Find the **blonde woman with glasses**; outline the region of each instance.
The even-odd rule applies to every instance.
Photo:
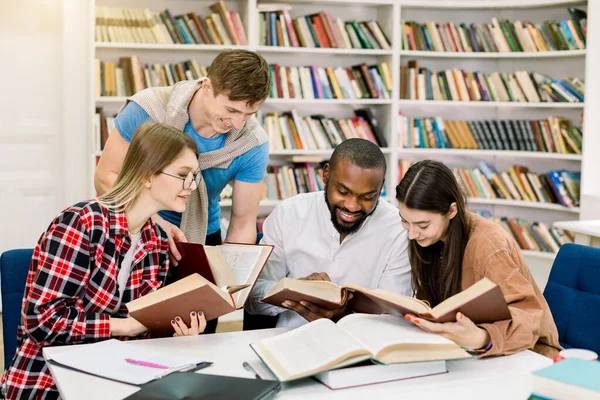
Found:
[[[196,189],[199,176],[196,145],[190,137],[170,126],[156,123],[146,123],[138,128],[125,157],[123,166],[112,188],[98,199],[78,203],[68,208],[58,215],[39,239],[30,265],[22,307],[22,319],[18,329],[17,352],[1,379],[3,393],[8,399],[27,398],[43,399],[58,398],[59,394],[42,355],[43,346],[96,342],[112,338],[143,338],[149,336],[146,327],[127,315],[125,304],[163,286],[169,267],[169,244],[166,232],[150,218],[160,210],[184,211],[191,192]],[[174,336],[196,335],[204,331],[207,322],[199,309],[191,314],[191,326],[186,326],[180,317],[174,314],[172,321]]]

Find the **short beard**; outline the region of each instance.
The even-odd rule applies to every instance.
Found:
[[[378,204],[378,198],[376,205],[370,213],[363,213],[363,215],[357,219],[355,223],[350,226],[340,225],[337,220],[336,209],[345,210],[339,207],[334,206],[330,203],[327,196],[328,190],[328,185],[325,185],[324,192],[325,201],[330,212],[331,220],[334,227],[340,235],[348,235],[357,232],[368,217],[373,214],[377,208]]]

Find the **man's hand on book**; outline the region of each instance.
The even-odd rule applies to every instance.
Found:
[[[433,322],[420,318],[415,317],[414,315],[406,314],[404,318],[409,321],[413,322],[417,326],[425,331],[435,333],[445,337],[462,347],[467,349],[476,350],[486,347],[490,342],[490,336],[488,332],[474,324],[470,319],[459,312],[456,316],[456,322],[440,323]]]
[[[176,241],[183,242],[187,242],[187,239],[182,230],[173,224],[165,220],[157,214],[152,216],[152,220],[160,226],[164,230],[165,230],[168,236],[169,246],[170,250],[169,255],[172,266],[177,266],[179,262],[177,261],[181,259],[181,255],[177,248],[175,243]]]
[[[174,337],[185,336],[192,336],[197,335],[201,333],[205,330],[207,322],[204,315],[201,311],[197,312],[192,311],[190,314],[191,323],[189,328],[185,323],[178,315],[171,321],[171,325],[172,325],[175,332],[173,335]]]
[[[324,281],[328,281],[330,282],[331,280],[327,273],[323,272],[316,272],[302,278],[299,278],[299,280],[309,280]]]
[[[322,318],[326,318],[335,321],[337,321],[351,312],[347,308],[348,301],[352,298],[353,294],[349,293],[344,304],[338,308],[329,310],[320,307],[305,300],[298,302],[290,300],[283,301],[283,306],[298,313],[301,316],[309,322]]]

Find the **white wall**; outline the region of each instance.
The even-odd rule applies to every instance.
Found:
[[[64,157],[62,130],[63,123],[62,108],[62,0],[0,0],[0,94],[0,251],[21,247],[33,247],[53,216],[63,207],[63,189],[62,161]]]
[[[32,247],[53,216],[59,211],[63,201],[62,188],[64,184],[62,174],[63,147],[62,132],[62,0],[24,0],[18,1],[0,0],[0,73],[1,78],[0,101],[0,204],[2,227],[0,231],[0,251],[17,247]]]
[[[586,86],[584,116],[585,114],[582,170],[581,203],[581,212],[580,219],[600,219],[600,173],[600,157],[598,156],[600,148],[600,136],[598,132],[600,125],[600,111],[598,107],[600,103],[600,77],[598,73],[600,69],[600,5],[598,0],[588,1],[587,13],[588,12],[587,52],[586,61]]]

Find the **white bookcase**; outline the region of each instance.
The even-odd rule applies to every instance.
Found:
[[[249,42],[248,46],[176,45],[101,43],[93,42],[94,5],[137,8],[144,7],[157,11],[169,8],[173,14],[193,12],[206,16],[212,0],[90,0],[89,12],[91,49],[89,81],[89,121],[90,131],[95,107],[102,106],[107,113],[115,113],[125,101],[120,97],[93,97],[94,89],[93,59],[97,57],[106,61],[117,61],[118,57],[138,55],[143,63],[172,62],[194,59],[201,65],[209,65],[213,57],[222,49],[236,47],[259,51],[268,62],[288,66],[311,65],[335,67],[386,61],[392,70],[393,89],[391,100],[315,100],[269,99],[262,108],[266,112],[283,112],[295,108],[301,116],[319,114],[340,118],[352,116],[352,109],[368,107],[373,111],[389,144],[388,148],[383,149],[388,163],[388,174],[386,178],[387,199],[393,201],[395,185],[398,181],[398,160],[438,159],[456,167],[474,167],[480,159],[492,162],[499,171],[517,163],[527,166],[534,172],[543,172],[553,169],[581,170],[582,156],[575,155],[506,151],[442,149],[403,149],[398,138],[399,125],[397,117],[400,111],[405,115],[417,117],[440,116],[445,119],[540,119],[553,115],[569,118],[576,123],[581,121],[584,104],[550,103],[529,103],[418,101],[400,99],[400,66],[411,60],[419,60],[419,65],[435,70],[457,67],[467,70],[511,72],[522,70],[542,72],[554,78],[565,76],[585,77],[586,50],[531,53],[450,53],[401,50],[401,20],[448,22],[489,22],[491,18],[540,22],[550,19],[568,19],[567,7],[586,7],[586,1],[566,0],[290,0],[286,1],[268,0],[263,3],[287,3],[292,5],[291,18],[324,10],[344,20],[377,20],[392,43],[392,50],[319,49],[258,46],[258,5],[262,0],[224,1],[228,9],[238,11],[241,15]],[[561,206],[527,202],[478,199],[470,199],[470,209],[488,209],[500,216],[521,217],[530,220],[549,222],[579,218],[579,209],[567,209]],[[271,163],[282,164],[290,155],[309,155],[327,158],[332,151],[283,150],[271,153]],[[524,252],[528,260],[549,262],[554,256],[533,252]],[[96,153],[90,150],[89,188],[93,195],[93,175]],[[261,203],[261,212],[265,213],[276,205],[277,201],[268,200]],[[232,204],[226,200],[221,205],[225,209]]]

